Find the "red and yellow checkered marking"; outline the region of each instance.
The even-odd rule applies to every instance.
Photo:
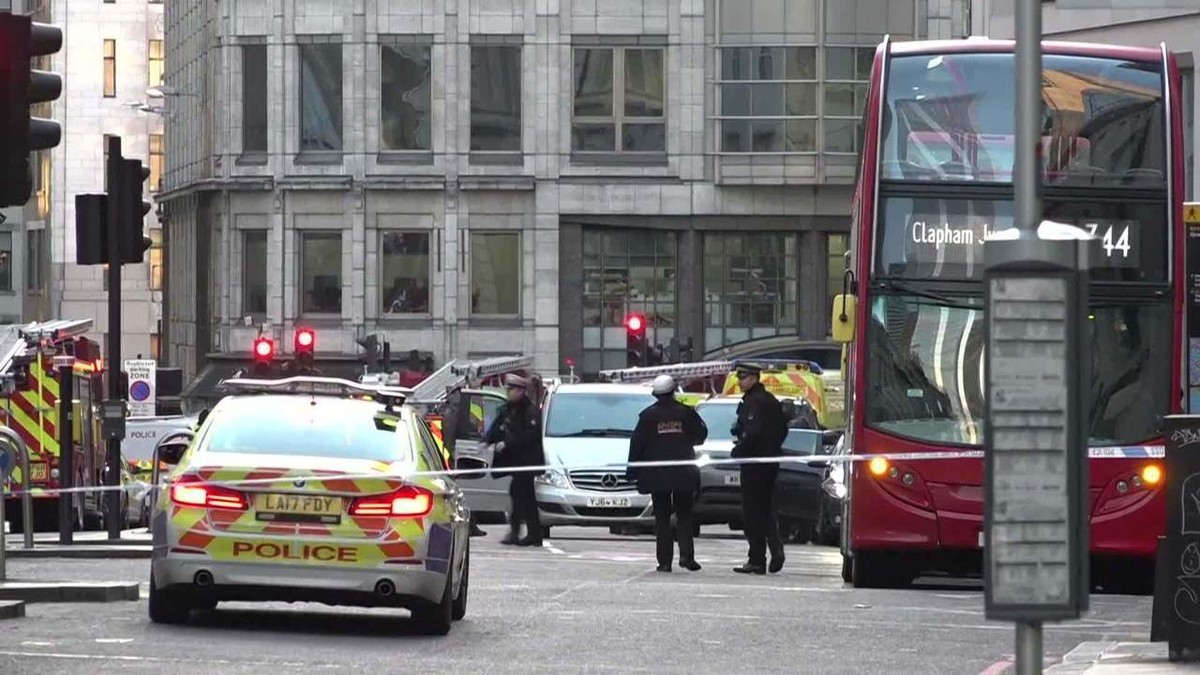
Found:
[[[818,421],[823,425],[827,425],[827,412],[825,402],[825,383],[821,376],[800,365],[782,370],[764,370],[760,376],[760,381],[767,390],[776,396],[793,397],[804,397],[817,413]],[[722,394],[726,396],[741,395],[736,373],[730,373],[724,384]]]
[[[40,355],[28,368],[27,386],[6,398],[0,409],[0,422],[9,426],[18,432],[28,448],[30,464],[30,482],[32,486],[44,485],[50,482],[50,470],[57,465],[60,449],[58,438],[58,411],[59,385],[57,375],[49,358]],[[22,472],[19,463],[10,474],[7,490],[19,489],[22,482]]]
[[[405,484],[400,478],[344,478],[342,472],[276,468],[208,468],[195,472],[203,481],[226,485],[244,493],[252,507],[246,511],[210,510],[165,502],[170,522],[176,532],[182,532],[172,548],[202,551],[218,560],[243,562],[296,563],[336,566],[376,567],[383,564],[419,562],[418,556],[424,553],[427,522],[449,522],[450,515],[443,499],[435,500],[433,511],[424,518],[400,518],[352,516],[345,512],[353,497],[392,492]],[[338,494],[343,497],[343,512],[338,524],[282,522],[259,520],[254,509],[255,495],[269,492]],[[392,469],[387,463],[374,462],[371,469],[383,474]],[[436,479],[419,479],[417,483],[429,488]],[[237,484],[247,480],[279,481],[250,484]],[[293,481],[304,478],[303,488]]]

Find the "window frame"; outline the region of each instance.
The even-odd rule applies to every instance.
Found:
[[[523,231],[514,229],[478,228],[469,228],[468,233],[468,239],[470,243],[468,254],[468,315],[473,319],[494,319],[509,320],[520,319],[522,315],[523,294],[524,288]],[[482,237],[492,235],[506,235],[513,236],[517,239],[516,251],[515,272],[517,280],[517,295],[515,312],[509,313],[481,313],[475,311],[474,293],[476,278],[476,271],[474,266],[476,242],[477,235]]]
[[[574,43],[571,47],[571,71],[572,75],[570,132],[572,160],[580,160],[612,158],[665,158],[668,150],[667,143],[669,96],[669,85],[668,50],[666,44],[653,43],[625,44],[601,43],[594,44]],[[661,77],[663,84],[662,114],[656,117],[644,116],[627,116],[625,112],[626,94],[626,56],[628,51],[658,51],[661,58]],[[579,53],[584,50],[609,52],[612,66],[612,89],[610,102],[612,110],[610,116],[576,115],[576,100],[578,84],[576,77],[576,66]],[[663,148],[659,150],[623,150],[623,131],[626,124],[633,126],[648,126],[661,125],[663,129]],[[577,125],[597,125],[612,126],[614,130],[614,147],[606,150],[586,150],[576,147],[576,129]]]
[[[517,126],[516,149],[489,150],[474,149],[475,127],[474,121],[475,89],[473,85],[475,56],[477,49],[493,48],[507,48],[515,51],[518,61],[516,70],[520,73],[525,66],[524,35],[484,35],[473,38],[468,47],[468,85],[467,130],[466,147],[469,153],[470,162],[476,164],[518,164],[523,162],[525,133],[524,125],[526,109],[524,98],[526,92],[523,81],[519,80],[518,91],[516,99],[519,108],[517,112],[518,122]]]
[[[157,193],[162,190],[162,186],[165,156],[165,136],[161,133],[150,133],[148,140],[148,157],[147,168],[151,171],[148,180],[149,193]]]
[[[814,102],[814,112],[810,115],[787,115],[787,86],[792,85],[812,85],[815,97],[821,98],[821,45],[796,43],[734,44],[721,43],[715,46],[718,77],[714,80],[717,96],[714,118],[716,122],[716,155],[724,157],[769,156],[802,156],[813,157],[820,153],[820,139],[821,133],[819,100]],[[723,100],[726,89],[735,85],[777,85],[782,89],[783,115],[726,115],[723,111]],[[753,78],[733,79],[724,72],[724,52],[739,49],[782,49],[786,55],[782,64],[783,78],[761,79]],[[726,121],[749,123],[752,137],[754,121],[783,123],[782,150],[757,150],[751,149],[743,151],[723,149],[723,130]],[[786,52],[791,49],[812,50],[813,79],[802,79],[788,78]],[[813,126],[813,145],[811,150],[787,150],[787,126],[789,121],[811,122]]]
[[[826,297],[827,303],[825,316],[832,317],[834,306],[835,297],[842,293],[842,282],[845,272],[849,267],[849,260],[847,255],[850,251],[851,232],[827,231],[824,234],[826,269]],[[833,250],[834,241],[842,241],[842,253],[838,254],[838,267],[830,267],[835,260]],[[827,322],[827,336],[832,336],[832,323]],[[840,270],[835,273],[835,269]]]
[[[381,155],[397,159],[408,157],[424,159],[433,155],[433,129],[435,128],[433,102],[433,40],[431,36],[421,35],[380,34],[378,45],[379,62],[378,83],[381,92],[384,91],[384,52],[387,48],[404,47],[417,47],[425,49],[429,65],[429,83],[426,100],[424,101],[429,129],[428,148],[394,148],[386,147],[384,136],[384,96],[380,94],[378,108],[378,151]]]
[[[263,283],[263,306],[261,311],[249,307],[248,296],[250,288],[247,284],[247,271],[250,260],[247,254],[249,248],[246,243],[251,236],[262,236],[264,258],[269,256],[270,240],[269,235],[271,230],[264,228],[249,228],[240,231],[241,261],[241,313],[245,315],[258,316],[266,316],[268,308],[270,284],[268,276],[264,274]],[[263,263],[264,268],[268,265],[265,259]]]
[[[15,293],[16,290],[14,282],[14,241],[15,239],[13,230],[0,230],[0,255],[6,255],[7,259],[6,274],[0,274],[0,293]],[[2,241],[7,237],[7,242]]]
[[[705,336],[705,349],[712,350],[752,340],[797,333],[800,326],[800,272],[802,260],[802,240],[798,232],[782,230],[749,232],[729,230],[718,230],[704,233],[701,244],[701,292],[703,299],[703,328]],[[708,300],[709,281],[705,275],[709,259],[718,258],[720,270],[728,270],[731,257],[725,242],[739,237],[743,242],[752,237],[764,237],[779,238],[779,254],[775,257],[782,265],[782,276],[768,278],[779,284],[783,290],[782,295],[786,295],[787,287],[792,286],[792,297],[789,303],[779,302],[749,302],[750,322],[743,324],[725,320],[726,308],[746,303],[730,303],[725,298],[730,298],[728,273],[724,273],[719,280],[719,294],[715,300]],[[761,305],[772,305],[777,310],[788,305],[792,316],[789,323],[782,323],[777,319],[770,325],[753,323],[754,306]],[[721,238],[720,256],[709,255],[709,247],[713,237]],[[747,331],[748,337],[743,340],[731,341],[728,336],[731,329]],[[708,339],[710,331],[719,331],[721,338],[718,345]],[[719,309],[720,320],[715,323],[710,321],[712,307]],[[771,335],[754,335],[755,330],[774,330]],[[787,240],[793,240],[794,250],[790,255],[787,250]],[[794,277],[788,277],[789,263]]]
[[[378,318],[388,320],[418,318],[429,318],[432,314],[433,256],[434,232],[428,229],[412,228],[379,228],[377,232],[376,242],[377,246],[376,251],[377,280],[379,291]],[[384,239],[388,234],[421,235],[426,236],[426,288],[429,293],[426,303],[426,310],[422,312],[393,312],[385,311],[386,295],[385,273],[383,245]]]
[[[347,152],[346,124],[347,108],[345,78],[346,61],[345,44],[340,35],[307,35],[296,43],[297,64],[296,73],[297,80],[296,107],[299,123],[296,127],[297,135],[297,149],[299,157],[304,159],[340,163],[343,154]],[[338,148],[305,148],[305,100],[304,93],[305,49],[321,49],[336,47],[339,61],[338,74]]]
[[[345,279],[342,268],[342,258],[344,254],[344,244],[343,229],[314,228],[297,230],[298,244],[298,263],[297,267],[299,282],[297,289],[299,296],[299,315],[307,317],[341,317],[345,309],[341,296],[345,286]],[[308,309],[308,294],[309,290],[306,282],[307,278],[306,249],[310,238],[317,239],[326,238],[331,241],[337,240],[339,249],[337,269],[338,287],[338,308],[334,311],[321,311]]]
[[[163,39],[150,39],[148,42],[148,86],[153,87],[165,84],[165,45]],[[156,63],[159,77],[156,82],[153,76],[156,67]]]
[[[872,65],[876,47],[848,44],[827,44],[821,46],[821,62],[819,102],[820,106],[820,141],[819,145],[821,152],[825,154],[857,157],[860,153],[864,139],[863,116],[870,93],[870,68],[865,74],[858,72],[862,52],[870,53]],[[860,106],[862,110],[853,116],[828,114],[826,110],[827,94],[830,85],[841,86],[849,85],[853,87],[855,105]],[[850,49],[854,55],[853,62],[854,74],[857,79],[849,80],[828,78],[829,52],[836,49]],[[826,121],[849,122],[853,124],[853,148],[849,150],[827,150],[827,141],[828,133]],[[861,106],[858,99],[860,88],[863,96]]]
[[[164,259],[163,230],[160,226],[146,230],[152,243],[147,252],[147,267],[149,290],[154,291],[162,291],[164,287]]]
[[[254,84],[248,80],[254,75],[247,66],[248,59],[246,57],[251,48],[262,50],[262,72],[264,83],[269,81],[269,46],[264,42],[245,42],[240,44],[242,64],[241,84],[242,88],[241,121],[241,153],[243,157],[261,157],[264,163],[270,148],[270,94],[268,88],[263,87],[263,107],[261,111],[255,111],[254,118],[261,118],[264,123],[263,128],[261,147],[250,148],[249,140],[255,138],[250,134],[252,127],[248,122],[251,118],[248,104],[250,100],[244,93]]]
[[[102,93],[104,98],[115,98],[117,89],[116,40],[109,38],[104,38],[102,49]]]

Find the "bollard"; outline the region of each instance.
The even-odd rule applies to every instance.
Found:
[[[30,486],[29,455],[27,447],[23,440],[17,432],[7,426],[0,425],[0,441],[12,447],[19,454],[22,472],[22,494],[21,498],[22,508],[23,538],[23,546],[27,549],[33,548],[34,544],[33,531],[33,507]]]

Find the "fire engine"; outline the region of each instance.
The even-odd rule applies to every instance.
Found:
[[[103,363],[99,356],[99,344],[83,336],[92,329],[92,319],[80,320],[56,320],[19,325],[0,325],[0,381],[4,384],[0,398],[0,422],[16,431],[25,443],[29,456],[29,483],[33,501],[33,523],[35,531],[56,529],[58,521],[58,495],[52,492],[60,487],[60,460],[62,452],[60,389],[66,383],[71,388],[69,449],[73,454],[74,487],[100,486],[105,465],[104,448],[93,403],[100,400],[103,390]],[[83,492],[72,495],[75,526],[82,529],[100,529],[103,525],[100,493]],[[18,494],[25,479],[18,464],[4,483],[5,509],[13,532],[21,531],[23,521]]]

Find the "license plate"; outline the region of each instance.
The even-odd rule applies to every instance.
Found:
[[[724,476],[724,484],[730,486],[741,486],[740,474],[728,474]]]
[[[631,499],[626,497],[597,497],[588,499],[588,507],[613,508],[631,507]]]
[[[48,478],[48,464],[44,463],[32,463],[30,466],[30,481],[46,481]]]
[[[255,507],[259,513],[305,516],[339,516],[342,512],[342,499],[338,497],[314,496],[287,494],[265,494],[256,496]]]

